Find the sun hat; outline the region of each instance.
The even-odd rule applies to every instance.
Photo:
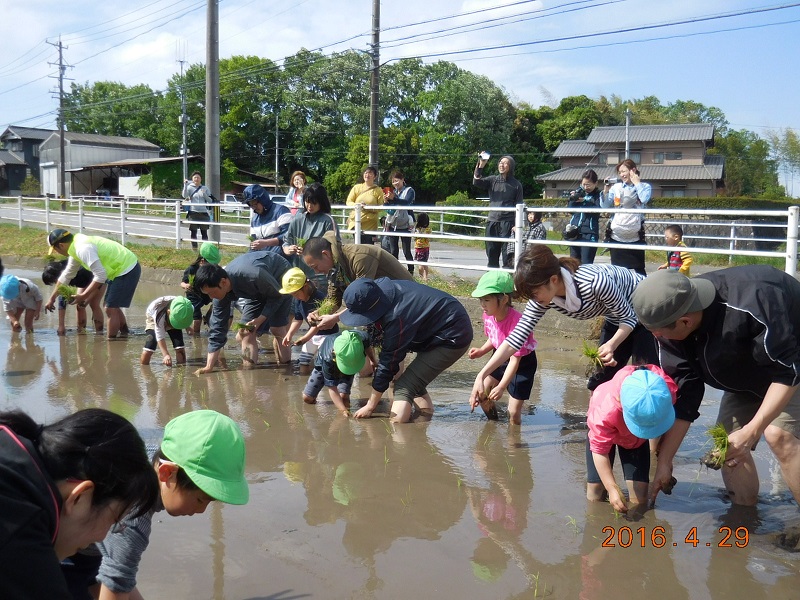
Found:
[[[190,300],[182,296],[174,298],[171,302],[169,308],[169,321],[172,327],[176,329],[184,329],[192,325],[194,309]]]
[[[52,255],[55,251],[54,246],[63,240],[63,239],[71,234],[68,230],[61,228],[55,228],[49,233],[48,238],[48,243],[50,247],[47,255]]]
[[[241,506],[249,501],[249,488],[244,474],[245,460],[245,443],[239,427],[232,419],[213,410],[195,410],[172,419],[166,426],[161,445],[161,449],[166,458],[180,466],[192,481],[204,492],[216,500]]]
[[[503,271],[495,270],[486,272],[480,279],[475,290],[471,293],[472,297],[480,298],[492,294],[508,294],[513,293],[514,289],[513,279],[510,273]]]
[[[10,275],[3,275],[0,279],[0,296],[7,301],[15,300],[19,295],[19,281],[17,277],[9,274]]]
[[[623,380],[620,390],[620,399],[624,422],[632,434],[643,439],[650,439],[658,437],[670,429],[675,420],[675,414],[672,395],[665,379],[651,370],[643,368],[635,371]]]
[[[307,280],[307,277],[303,270],[297,267],[293,267],[284,273],[282,280],[282,287],[278,290],[282,294],[291,294],[303,288]]]
[[[692,280],[677,271],[661,270],[653,273],[638,284],[631,297],[632,305],[640,322],[647,328],[652,330],[672,324],[687,313],[700,311],[710,306],[716,296],[716,289],[711,281],[699,277]]]
[[[364,366],[366,358],[363,342],[359,334],[353,331],[343,331],[334,341],[333,346],[337,366],[343,375],[353,375],[359,372]]]
[[[343,302],[347,308],[340,316],[341,323],[348,326],[362,326],[370,324],[376,321],[386,314],[392,306],[392,302],[376,281],[368,278],[358,278],[347,287],[343,295]],[[390,281],[382,277],[380,281]]]
[[[204,242],[200,247],[199,252],[200,256],[205,259],[208,263],[216,265],[219,264],[221,258],[219,249],[217,245],[213,243],[209,242]]]

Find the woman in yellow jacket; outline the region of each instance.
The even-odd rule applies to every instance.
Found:
[[[380,206],[384,205],[384,193],[376,183],[378,173],[376,168],[372,166],[367,166],[363,173],[364,182],[354,185],[349,194],[346,201],[346,206],[354,206],[358,204]],[[362,212],[361,225],[361,231],[378,231],[378,210],[366,210]],[[361,233],[361,244],[374,244],[374,235]],[[351,211],[348,221],[348,230],[355,230],[355,211]]]

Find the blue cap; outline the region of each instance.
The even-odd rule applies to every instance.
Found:
[[[270,200],[270,196],[266,189],[264,189],[261,185],[253,184],[246,187],[243,191],[243,195],[244,203],[247,204],[252,201],[257,201],[263,205]]]
[[[340,315],[341,324],[352,327],[368,325],[378,320],[386,314],[392,306],[392,302],[382,290],[376,281],[368,278],[358,278],[347,287],[343,295],[343,301],[348,309]]]
[[[13,275],[5,275],[0,278],[0,295],[7,301],[13,300],[19,296],[19,281],[17,277]]]
[[[643,439],[652,439],[660,436],[670,429],[675,420],[675,414],[672,395],[666,381],[659,375],[647,369],[639,369],[624,379],[620,391],[620,398],[624,422],[632,434]]]

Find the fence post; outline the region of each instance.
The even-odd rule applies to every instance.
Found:
[[[45,195],[45,227],[48,234],[51,230],[50,211],[50,197],[47,195]],[[21,228],[21,223],[20,226]]]
[[[84,199],[81,195],[78,200],[79,217],[78,224],[78,232],[83,234],[84,226]]]
[[[18,225],[19,229],[22,229],[23,225],[23,198],[21,194],[19,197],[18,195],[18,220],[19,224]]]
[[[515,245],[514,268],[515,268],[525,248],[524,242],[525,222],[525,203],[516,204],[515,219]]]
[[[181,239],[180,235],[181,217],[182,212],[181,208],[182,200],[175,200],[175,248],[180,250],[180,245]]]
[[[126,199],[123,197],[120,201],[120,233],[121,239],[120,243],[124,246],[126,242],[126,226],[125,211]]]
[[[729,259],[729,264],[732,264],[733,260],[733,254],[735,250],[736,246],[736,223],[734,220],[731,224],[729,250],[730,250]]]
[[[361,230],[362,208],[363,204],[357,203],[355,205],[355,226],[354,241],[357,245],[361,243]]]
[[[785,271],[794,277],[796,275],[797,267],[798,230],[798,218],[800,215],[800,206],[790,206],[788,214],[786,254],[786,260]]]

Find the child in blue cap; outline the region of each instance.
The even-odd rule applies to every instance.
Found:
[[[537,343],[532,332],[520,350],[514,353],[509,360],[484,378],[484,388],[490,390],[483,400],[473,402],[471,406],[473,411],[479,404],[487,417],[492,420],[498,420],[495,402],[501,398],[507,388],[509,392],[508,412],[511,423],[520,426],[523,402],[530,398],[537,365],[537,359],[535,351]],[[508,272],[498,271],[489,271],[482,276],[471,296],[481,299],[480,303],[483,310],[484,331],[488,339],[480,348],[470,348],[468,355],[470,359],[478,358],[497,349],[516,326],[522,314],[513,307],[511,302],[514,289],[513,278]]]
[[[33,320],[38,320],[41,312],[43,299],[39,288],[31,280],[10,275],[3,275],[0,279],[0,295],[3,299],[4,310],[11,324],[13,331],[19,332],[23,329],[20,320],[24,312],[24,325],[27,333],[33,333]]]
[[[677,384],[657,365],[636,366],[630,365],[618,371],[611,380],[598,386],[592,394],[587,414],[587,422],[589,429],[586,454],[587,466],[587,499],[597,501],[602,500],[606,492],[615,511],[627,512],[628,508],[625,498],[616,483],[612,470],[616,449],[618,449],[631,501],[645,505],[648,495],[650,460],[650,446],[646,441],[658,438],[670,428],[675,420],[674,404],[676,400]]]

